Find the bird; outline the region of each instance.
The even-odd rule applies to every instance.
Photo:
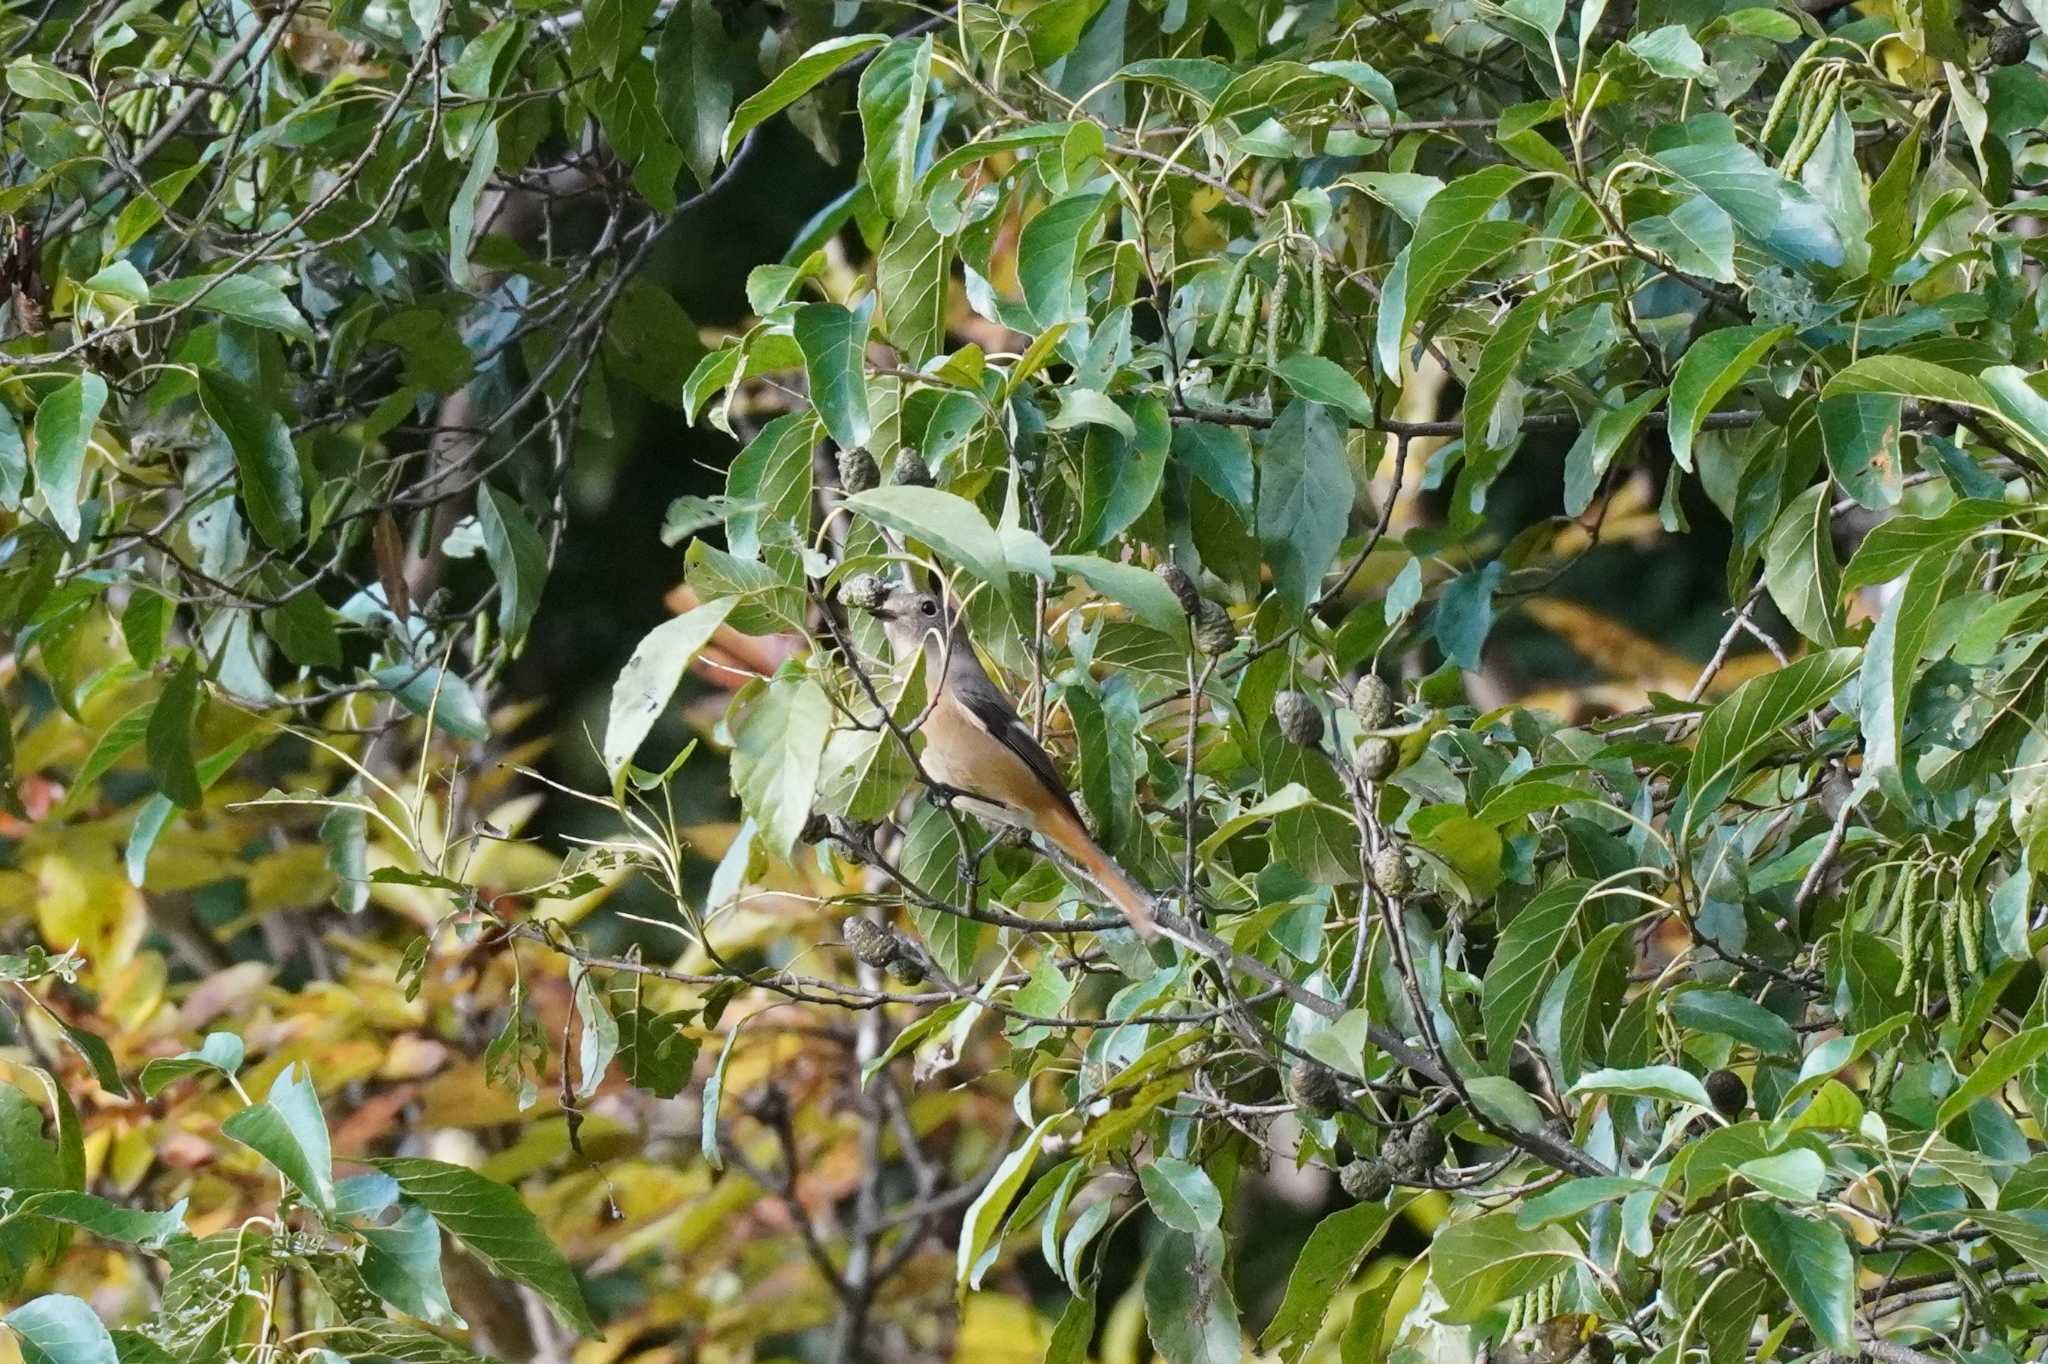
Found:
[[[938,679],[918,730],[926,737],[921,762],[926,774],[967,811],[989,823],[1021,828],[1037,835],[1081,868],[1143,937],[1154,934],[1152,898],[1095,840],[1078,812],[1056,765],[982,666],[958,620],[936,594],[906,586],[894,589],[868,610],[882,621],[885,633],[900,662],[924,651],[927,679]]]

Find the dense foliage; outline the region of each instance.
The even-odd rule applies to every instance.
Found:
[[[485,6],[61,0],[4,12],[0,627],[7,632],[4,863],[12,1084],[0,1084],[0,1265],[13,1341],[30,1361],[884,1358],[1233,1359],[1452,1360],[2029,1359],[2048,1343],[2048,995],[2032,853],[2048,850],[2048,380],[2048,10],[2037,0],[1308,3],[1070,0],[947,9],[676,0]],[[736,439],[722,491],[675,502],[661,539],[614,555],[681,554],[676,608],[618,673],[590,788],[541,773],[504,679],[533,634],[578,469],[630,435],[644,403]],[[1134,935],[1084,878],[928,790],[918,755],[929,681],[852,602],[903,576],[940,585],[1071,781],[1100,842],[1160,896],[1158,938]],[[846,187],[746,280],[747,324],[704,338],[649,263],[676,223],[720,218],[734,180],[799,144]],[[1571,583],[1656,557],[1704,568],[1728,607],[1689,665],[1570,599]],[[1259,1221],[1306,1171],[1321,1218],[1277,1266]],[[1532,696],[1547,633],[1614,676],[1602,687]],[[569,843],[528,832],[542,801],[583,821]]]

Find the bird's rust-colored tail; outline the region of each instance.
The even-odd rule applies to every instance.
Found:
[[[1115,904],[1141,936],[1149,939],[1156,934],[1152,909],[1152,896],[1136,883],[1092,837],[1078,819],[1062,810],[1055,817],[1041,820],[1039,832],[1051,843],[1086,872]]]

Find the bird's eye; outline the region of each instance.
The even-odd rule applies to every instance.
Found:
[[[928,617],[937,615],[936,602],[928,597],[920,601],[919,607],[920,613]]]

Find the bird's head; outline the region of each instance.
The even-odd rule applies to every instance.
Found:
[[[891,592],[870,610],[883,621],[885,631],[895,652],[903,659],[914,655],[929,638],[944,642],[947,629],[947,613],[937,594],[901,586]]]

